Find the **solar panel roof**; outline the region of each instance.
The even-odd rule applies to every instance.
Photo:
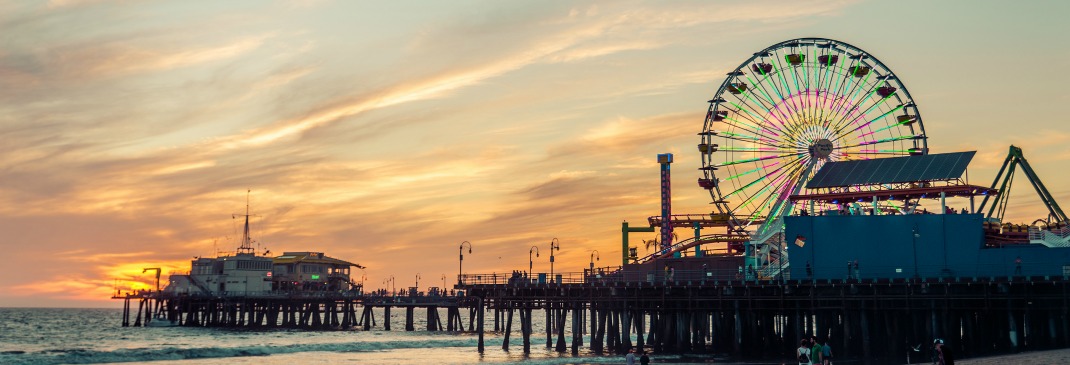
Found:
[[[960,178],[977,151],[873,159],[869,160],[835,161],[826,163],[807,184],[806,188],[823,188],[900,183],[921,181],[947,180]]]

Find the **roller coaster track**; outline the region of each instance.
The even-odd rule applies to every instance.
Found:
[[[701,244],[735,242],[746,242],[750,239],[746,236],[736,234],[712,234],[708,235],[703,235],[697,238],[691,237],[677,242],[671,246],[666,250],[662,250],[641,258],[636,261],[639,263],[645,263],[657,259],[671,257],[674,253],[683,251]]]

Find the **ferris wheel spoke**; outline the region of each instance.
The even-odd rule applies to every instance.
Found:
[[[798,114],[799,118],[797,119],[796,128],[804,129],[812,123],[813,117],[812,118],[813,108],[810,104],[809,96],[811,91],[808,88],[797,91],[797,98],[792,98],[798,100]],[[796,78],[796,83],[802,83],[806,87],[806,81],[797,79],[800,76],[798,71],[794,71],[793,67],[793,74]]]
[[[861,112],[854,118],[843,118],[837,125],[837,133],[850,126],[851,122],[857,124],[858,120],[863,118],[876,107],[883,104],[888,98],[887,96],[876,101],[868,107],[865,111]],[[856,111],[858,107],[867,103],[877,91],[879,83],[874,85],[867,94],[865,99],[853,105]],[[884,81],[885,85],[888,82]]]
[[[849,131],[844,132],[840,133],[838,130],[836,134],[842,138],[863,128],[870,125],[875,122],[882,119],[895,112],[903,108],[903,105],[899,105],[884,113],[860,125]],[[873,132],[865,133],[859,135],[856,139],[862,138],[877,132]]]
[[[760,120],[761,118],[762,117],[758,116],[751,112],[750,108],[744,108],[744,107],[729,100],[725,100],[727,102],[733,106],[738,110],[742,110],[743,111],[748,115],[755,119],[748,118],[746,119],[750,120],[755,123],[760,123],[756,120]],[[739,115],[738,111],[737,112]]]
[[[753,169],[737,174],[725,178],[722,182],[726,182],[760,171],[762,171],[770,167],[775,166],[783,162],[784,161],[776,161],[767,165],[763,165]]]
[[[759,209],[755,211],[754,216],[756,217],[761,215],[770,204],[778,201],[783,200],[785,191],[792,187],[798,182],[801,177],[805,164],[796,164],[788,174],[783,175],[779,181],[768,186],[775,186],[771,193],[766,195],[764,199],[757,205]]]
[[[793,146],[780,145],[776,144],[775,145],[776,141],[773,141],[774,143],[766,143],[754,138],[755,137],[743,138],[726,135],[722,135],[719,133],[732,133],[730,132],[717,132],[719,137],[730,140],[745,142],[767,147],[782,148],[787,149]]]
[[[745,103],[747,102],[738,96],[740,95],[744,96],[749,100],[753,102],[763,110],[767,113],[770,113],[770,107],[775,106],[775,103],[767,106],[764,100],[757,100],[751,96],[753,87],[751,87],[741,92],[736,96],[741,102]],[[749,77],[747,77],[747,81],[751,81]],[[750,107],[749,103],[746,104]],[[749,85],[753,85],[753,81],[752,83]]]
[[[738,110],[742,110],[746,114],[742,114],[737,111],[736,113],[752,123],[746,123],[754,128],[748,132],[759,134],[765,133],[762,131],[768,131],[775,136],[780,136],[775,131],[786,133],[782,130],[769,123],[763,123],[760,121],[765,119],[755,114],[749,104],[742,100],[743,105],[737,104],[731,101],[725,100]],[[762,126],[767,124],[772,128],[766,128]],[[742,122],[737,119],[732,119],[733,121]],[[764,136],[771,139],[774,137],[766,136]]]
[[[755,136],[727,131],[714,131],[714,135],[729,139],[760,144],[771,147],[783,147],[777,144],[778,141],[769,137],[755,133],[758,136]],[[747,131],[752,133],[754,131]],[[758,143],[763,142],[765,143]]]
[[[751,214],[751,219],[755,219],[760,216],[761,212],[764,211],[764,207],[768,201],[779,194],[762,194],[772,187],[777,187],[772,191],[780,191],[780,189],[795,178],[799,173],[800,169],[803,168],[804,164],[794,164],[791,169],[775,178],[771,183],[764,185],[762,189],[752,195],[739,206],[746,206],[752,202],[756,198],[760,196],[764,196],[763,200],[757,205],[758,209]]]
[[[803,157],[798,157],[789,160],[782,166],[769,172],[765,175],[761,176],[724,196],[724,199],[727,199],[762,181],[771,177],[775,177],[775,174],[791,164],[803,159]],[[774,166],[771,164],[767,166]]]
[[[718,151],[733,152],[769,152],[794,153],[798,153],[798,149],[794,148],[761,147],[725,147],[721,148],[718,148]]]
[[[749,114],[753,116],[754,114],[748,111],[754,109],[745,100],[739,99],[743,104],[742,106],[729,101],[728,102],[734,106],[741,109],[746,106]],[[756,126],[758,130],[767,130],[774,134],[774,135],[778,136],[780,135],[772,131],[777,130],[784,134],[784,132],[774,127],[776,126],[769,123],[765,123],[774,128],[764,128],[761,126]],[[768,115],[770,113],[769,109],[760,103],[756,101]],[[753,98],[748,97],[749,99],[753,100]],[[762,119],[764,118],[757,117],[756,118]]]
[[[830,117],[837,111],[831,106],[839,96],[839,81],[841,78],[836,76],[841,75],[835,71],[837,68],[842,71],[842,64],[837,63],[836,65],[831,65],[827,64],[824,66],[826,69],[826,79],[828,83],[825,89],[823,104],[829,107],[828,110]],[[833,96],[833,102],[829,101],[830,96]],[[837,83],[835,89],[833,87],[833,82]],[[831,76],[827,74],[831,72]],[[830,56],[827,53],[826,56]],[[822,119],[825,119],[823,115]]]
[[[759,90],[771,104],[771,107],[766,109],[770,111],[769,114],[774,116],[779,125],[771,125],[782,133],[786,133],[782,127],[788,123],[784,121],[789,117],[781,110],[780,110],[778,102],[774,101],[766,89],[766,82],[771,75],[765,75],[760,81],[756,82],[747,75],[747,80],[756,86],[754,88]],[[783,97],[779,95],[779,91],[777,91],[778,96],[783,102]]]
[[[807,112],[809,111],[809,106],[807,105],[806,94],[809,91],[805,76],[801,75],[798,69],[802,67],[804,73],[807,69],[801,65],[796,67],[792,67],[792,74],[795,79],[795,82],[797,86],[797,91],[799,103],[799,109],[803,118],[808,118]]]
[[[840,124],[846,120],[852,113],[849,112],[852,110],[857,113],[857,106],[864,102],[856,102],[857,98],[864,87],[864,85],[868,85],[869,80],[870,76],[874,73],[867,73],[862,82],[856,82],[853,88],[854,91],[848,102],[842,106],[848,111],[848,113],[844,113],[844,117],[839,120],[835,124],[838,130]],[[867,98],[868,100],[868,95],[872,95],[867,93]]]
[[[791,85],[792,85],[784,75],[788,69],[783,67],[780,63],[779,58],[785,55],[776,54],[774,59],[780,72],[778,73],[781,83],[778,85],[783,86],[786,97],[782,103],[794,117],[788,119],[791,123],[785,126],[787,130],[792,128],[802,122],[798,119],[802,116],[802,108],[798,103],[795,96],[800,91],[798,88],[798,80],[796,76],[791,79],[795,81],[796,90],[792,92]],[[791,72],[794,73],[794,66],[791,67]],[[777,86],[775,82],[772,85]]]
[[[749,133],[755,134],[768,139],[773,140],[773,137],[765,135],[760,132],[763,128],[755,123],[756,122],[748,118],[744,115],[737,112],[735,113],[742,116],[748,121],[728,117],[726,112],[726,114],[721,122],[727,125],[744,130]]]
[[[775,200],[771,200],[772,209],[770,211],[769,217],[778,217],[784,209],[792,204],[789,197],[802,178],[807,178],[804,176],[796,177],[798,178],[786,180],[793,183],[789,185],[787,183],[781,187]]]
[[[853,151],[837,151],[838,154],[835,156],[845,156],[868,155],[900,155],[907,154],[911,151],[908,149],[861,149]]]
[[[915,120],[910,119],[906,120],[898,121],[896,123],[892,124],[886,126],[865,134],[862,134],[861,137],[867,136],[897,127],[913,123]]]
[[[833,118],[837,121],[848,117],[851,113],[851,109],[848,104],[853,105],[852,97],[846,96],[861,86],[856,82],[851,82],[858,78],[848,74],[848,70],[852,69],[858,65],[857,60],[845,69],[841,67],[842,74],[837,79],[836,95],[839,98],[832,104],[831,109],[841,116],[838,118]],[[834,123],[831,120],[829,129]],[[848,89],[848,84],[852,85]]]
[[[856,82],[850,82],[857,78],[846,75],[842,79],[850,80],[841,83],[837,90],[838,99],[832,104],[831,109],[841,116],[829,125],[837,124],[841,120],[852,114],[854,102],[854,96],[849,95],[856,91],[861,86]],[[847,87],[849,83],[851,87]]]
[[[786,154],[772,155],[768,155],[754,158],[750,158],[741,160],[731,161],[721,164],[715,165],[715,167],[722,167],[736,165],[744,163],[748,163],[752,162],[763,161],[776,158],[780,158],[797,155],[800,153],[788,153]]]
[[[881,143],[890,142],[913,139],[921,138],[924,136],[918,135],[905,135],[894,137],[881,139],[879,140],[865,141],[861,143],[852,145],[848,145],[835,147],[835,149],[844,149],[856,147],[866,146]]]

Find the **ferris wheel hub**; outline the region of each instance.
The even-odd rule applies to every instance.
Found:
[[[822,159],[827,160],[832,153],[834,148],[833,144],[830,140],[826,139],[821,139],[814,142],[809,148],[809,152],[812,158],[817,159]]]

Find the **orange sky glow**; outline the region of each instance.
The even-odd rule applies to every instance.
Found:
[[[710,195],[695,184],[701,163],[696,147],[709,100],[729,72],[756,51],[786,39],[815,36],[847,41],[882,59],[908,87],[923,116],[932,153],[978,150],[968,172],[970,183],[989,186],[1011,143],[1019,146],[1057,200],[1070,208],[1070,141],[1064,105],[1070,104],[1070,49],[1065,48],[1070,2],[1043,1],[1018,4],[994,1],[904,2],[822,1],[724,2],[380,2],[295,1],[263,2],[0,1],[0,226],[0,244],[9,260],[0,279],[0,307],[116,307],[115,291],[151,289],[155,278],[143,268],[160,267],[166,275],[189,270],[190,260],[236,249],[248,192],[258,252],[318,251],[368,267],[353,273],[374,290],[394,276],[398,288],[412,286],[419,273],[421,290],[456,280],[460,242],[473,243],[462,269],[469,274],[527,270],[530,246],[543,250],[533,263],[535,272],[549,272],[548,247],[553,238],[561,242],[554,271],[578,272],[589,265],[597,249],[596,267],[620,265],[620,223],[642,224],[659,210],[657,153],[674,152],[674,213],[709,213]],[[1010,221],[1029,223],[1047,213],[1020,175],[1007,213]],[[905,8],[911,8],[911,26],[901,24]],[[633,245],[655,234],[634,234]]]

